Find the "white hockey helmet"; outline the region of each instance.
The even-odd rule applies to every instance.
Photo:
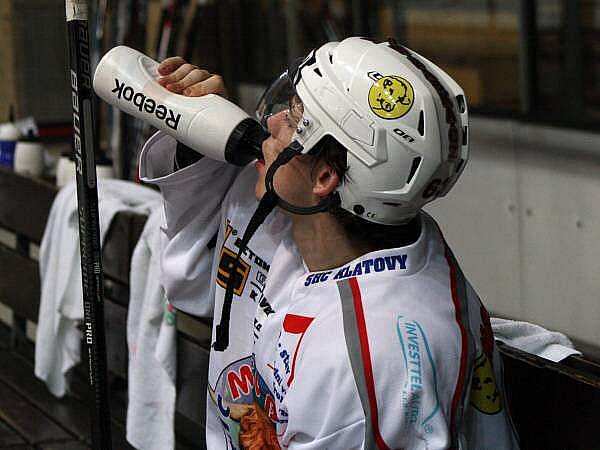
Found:
[[[264,124],[270,115],[280,110],[300,107],[301,116],[292,143],[298,153],[309,153],[321,139],[329,135],[347,149],[347,176],[337,189],[337,201],[342,208],[366,220],[387,225],[397,225],[410,220],[427,203],[447,193],[457,180],[468,158],[468,115],[464,92],[452,78],[429,60],[393,41],[376,43],[364,38],[352,37],[339,42],[330,42],[313,51],[305,58],[282,74],[265,93],[257,108],[257,116]],[[290,104],[292,98],[300,99],[302,105]],[[301,207],[292,211],[304,213]]]

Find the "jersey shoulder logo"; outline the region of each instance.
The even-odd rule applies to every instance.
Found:
[[[480,302],[480,314],[481,318],[480,329],[482,352],[475,361],[473,376],[471,384],[470,401],[475,408],[484,413],[492,415],[500,412],[503,407],[501,394],[496,381],[493,363],[494,340],[489,315],[484,306]]]
[[[370,72],[367,74],[374,82],[369,90],[368,97],[369,106],[374,113],[379,117],[385,119],[397,119],[407,114],[410,110],[414,102],[414,91],[412,86],[408,80],[396,75],[388,75],[384,76],[377,72]]]
[[[217,284],[226,290],[229,279],[232,275],[232,271],[237,254],[225,246],[227,240],[234,230],[228,220],[226,227],[223,243],[220,254],[216,279]],[[235,295],[240,296],[244,290],[250,271],[250,265],[240,257],[237,269],[233,275],[233,279],[232,281]]]
[[[485,353],[482,353],[475,362],[473,377],[471,387],[470,401],[473,406],[480,411],[486,414],[496,414],[502,410],[502,400],[495,378],[493,367],[490,360]]]

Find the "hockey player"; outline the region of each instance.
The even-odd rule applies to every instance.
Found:
[[[190,314],[214,316],[213,342],[208,369],[207,448],[289,449],[510,449],[519,448],[505,402],[500,358],[494,345],[488,314],[464,276],[433,219],[420,210],[427,203],[447,193],[461,174],[468,157],[467,105],[462,90],[445,72],[423,57],[393,42],[376,44],[361,38],[350,38],[338,43],[327,43],[285,71],[265,93],[256,113],[271,135],[263,144],[264,159],[240,171],[177,146],[173,139],[159,132],[147,142],[140,159],[141,178],[158,185],[165,199],[166,241],[163,257],[163,283],[170,301]],[[161,84],[170,90],[192,96],[226,92],[222,79],[172,57],[160,64]],[[268,215],[246,247],[240,238],[264,195],[277,199],[279,207]]]

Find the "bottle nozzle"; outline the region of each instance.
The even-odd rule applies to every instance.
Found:
[[[230,163],[240,166],[244,166],[255,159],[263,159],[262,146],[262,142],[269,137],[269,133],[255,120],[247,117],[238,124],[231,134],[227,142],[225,152],[225,159]]]

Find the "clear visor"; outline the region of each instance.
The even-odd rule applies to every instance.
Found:
[[[279,76],[267,89],[262,96],[256,107],[256,117],[263,127],[267,130],[267,122],[270,117],[280,113],[285,113],[290,126],[296,128],[302,118],[304,111],[303,103],[298,95],[290,77],[290,70],[288,69]]]

